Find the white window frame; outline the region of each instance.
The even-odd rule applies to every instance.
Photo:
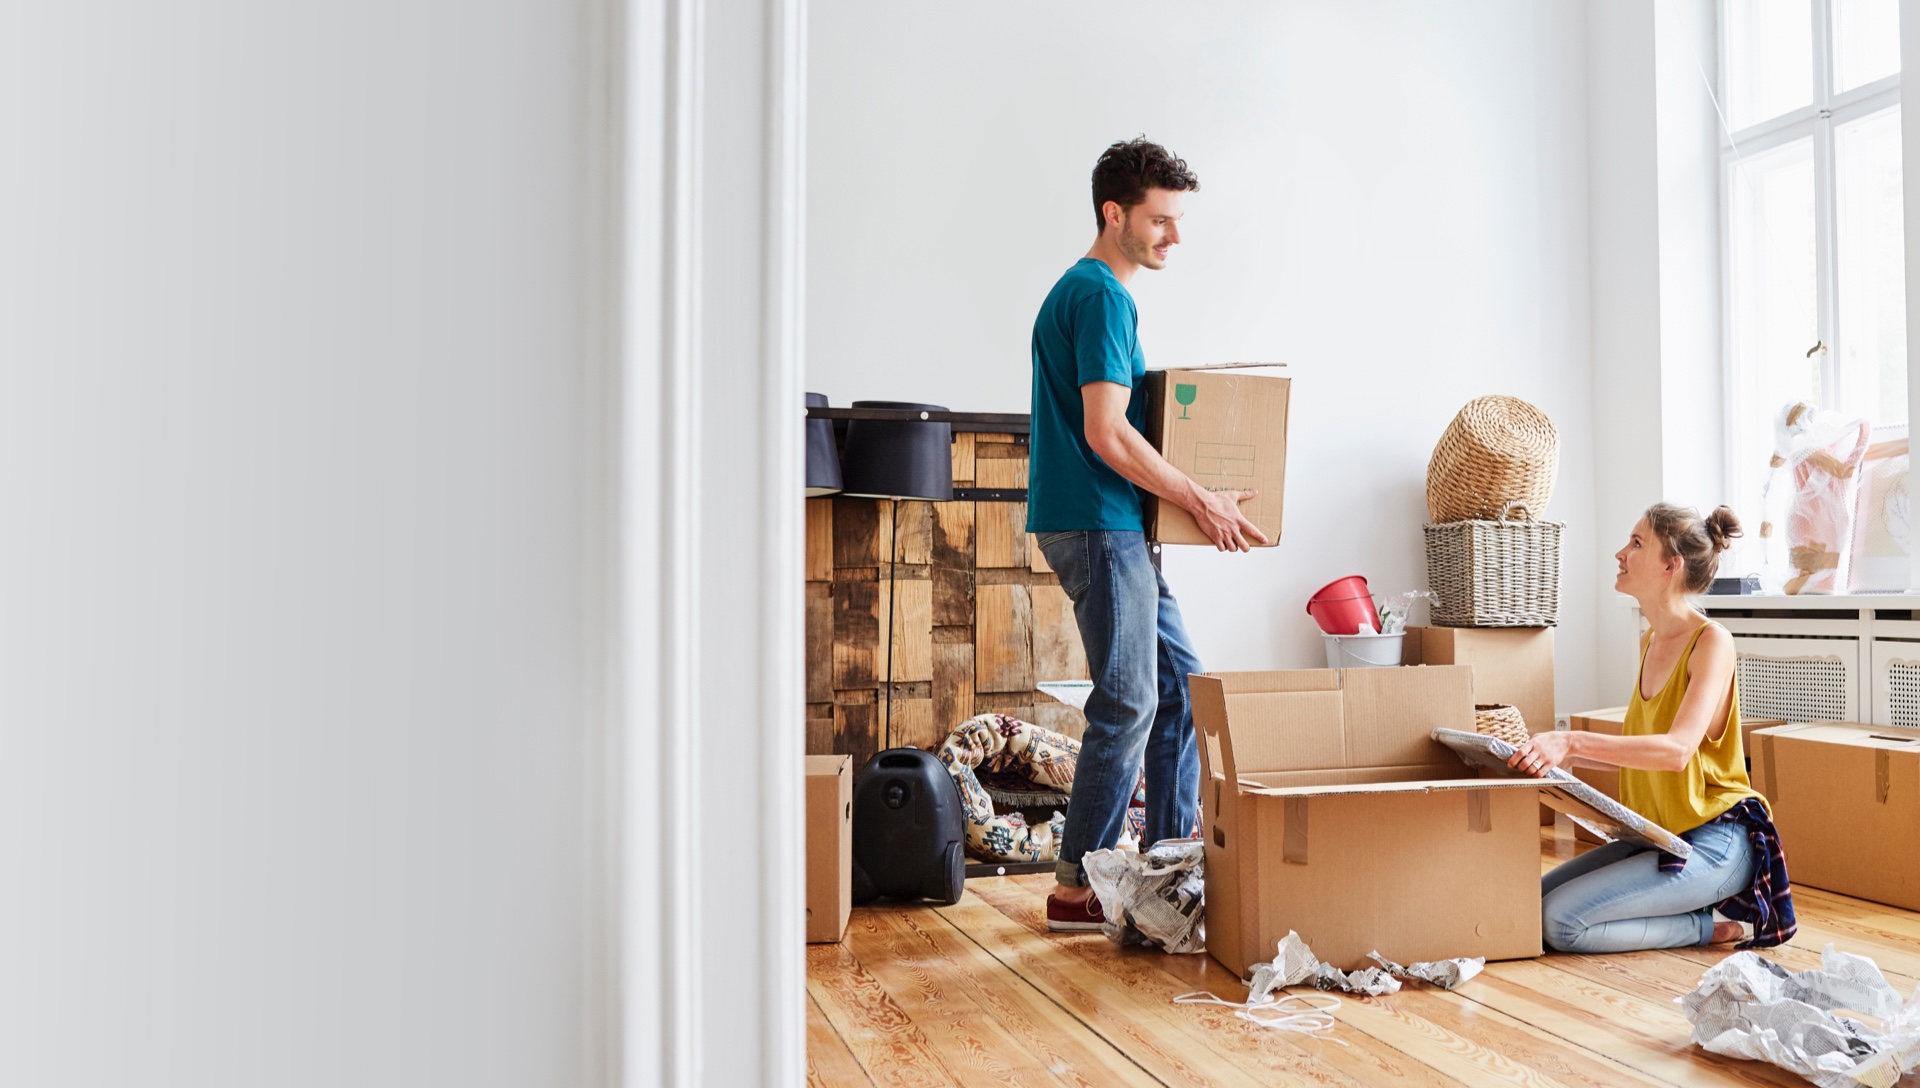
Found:
[[[1832,0],[1811,0],[1814,96],[1810,105],[1730,133],[1722,127],[1720,183],[1721,289],[1722,344],[1727,494],[1736,494],[1740,460],[1738,415],[1742,410],[1743,377],[1735,367],[1731,284],[1733,280],[1731,207],[1735,165],[1745,156],[1760,154],[1810,136],[1813,151],[1815,198],[1816,344],[1826,347],[1820,366],[1820,407],[1839,407],[1845,403],[1845,378],[1839,365],[1843,332],[1838,322],[1837,213],[1835,194],[1835,131],[1838,126],[1901,103],[1901,72],[1837,94],[1832,91]],[[1728,104],[1727,0],[1717,4],[1718,101]]]

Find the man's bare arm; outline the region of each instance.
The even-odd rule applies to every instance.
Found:
[[[1137,486],[1188,511],[1219,550],[1247,551],[1251,542],[1265,544],[1269,539],[1241,513],[1238,503],[1255,496],[1255,491],[1209,491],[1168,463],[1127,420],[1126,412],[1133,391],[1114,382],[1093,382],[1082,386],[1086,438],[1093,451],[1110,467]]]

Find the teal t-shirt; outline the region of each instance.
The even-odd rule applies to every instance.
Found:
[[[1087,444],[1081,387],[1091,382],[1109,381],[1133,389],[1126,418],[1144,434],[1144,357],[1137,335],[1137,311],[1131,295],[1102,260],[1084,257],[1064,274],[1049,293],[1035,322],[1032,343],[1033,367],[1027,531],[1144,530],[1139,490],[1102,460]]]

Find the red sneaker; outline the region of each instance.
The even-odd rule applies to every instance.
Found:
[[[1083,902],[1073,903],[1063,901],[1050,893],[1047,900],[1047,913],[1049,931],[1065,932],[1099,931],[1106,920],[1098,897],[1090,895]]]

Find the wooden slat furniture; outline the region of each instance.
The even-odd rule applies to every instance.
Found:
[[[806,559],[807,753],[849,754],[856,768],[883,745],[888,610],[893,611],[893,743],[925,747],[939,743],[954,726],[977,713],[996,710],[1078,738],[1085,725],[1080,713],[1034,690],[1039,681],[1087,678],[1085,659],[1070,603],[1025,530],[1026,503],[1017,501],[899,502],[836,496],[807,500]],[[965,431],[957,424],[951,453],[956,488],[1025,490],[1029,450],[1023,434]],[[898,547],[895,600],[888,599],[888,561],[894,550],[896,514]]]

